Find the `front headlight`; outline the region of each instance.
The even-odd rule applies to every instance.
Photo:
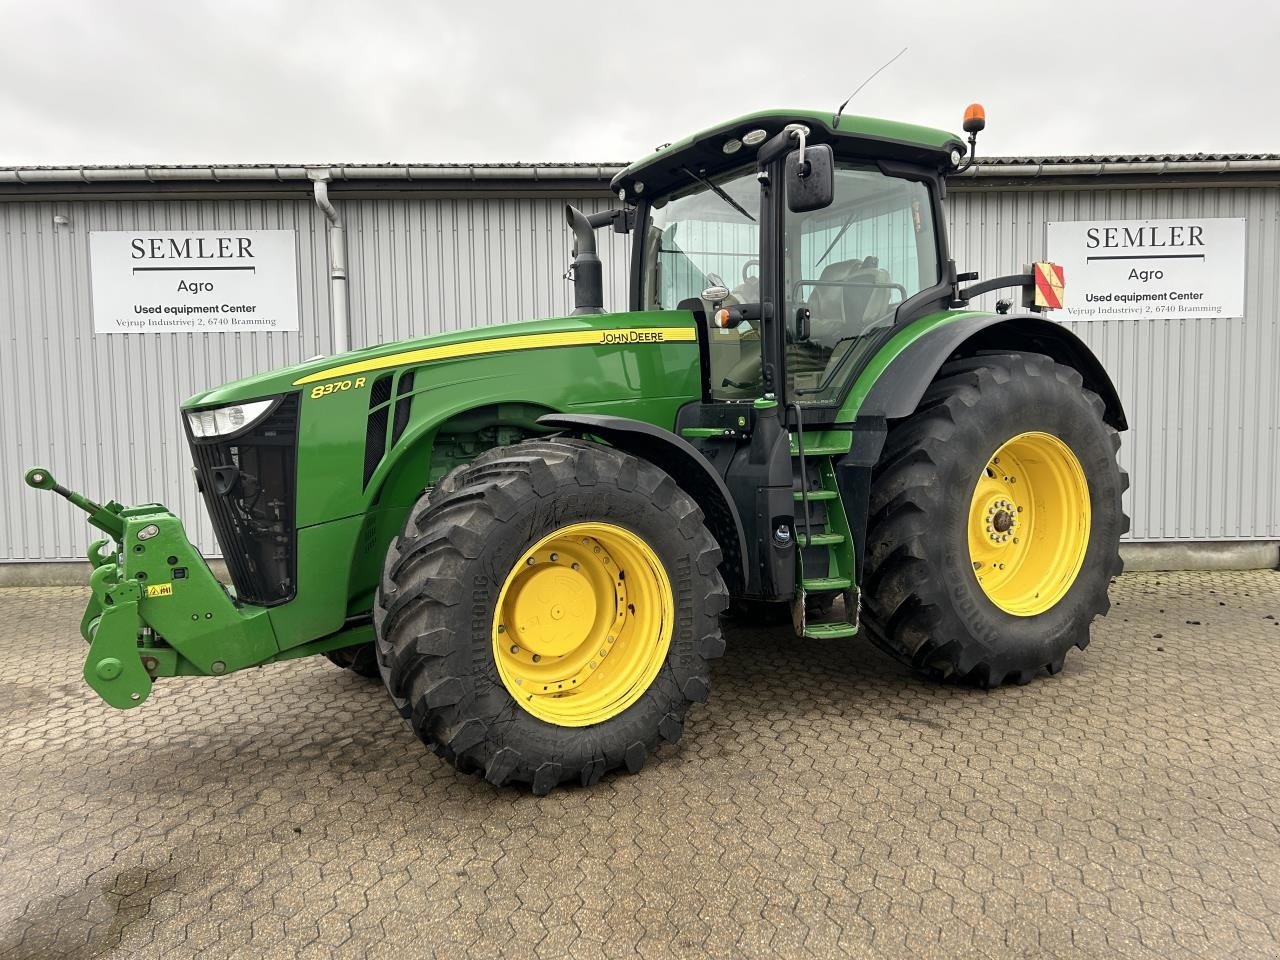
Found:
[[[188,411],[186,415],[193,436],[197,438],[210,438],[238,432],[250,426],[265,415],[276,401],[272,398],[264,400],[226,406],[208,410]]]

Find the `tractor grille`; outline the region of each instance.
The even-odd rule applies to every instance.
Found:
[[[188,433],[199,485],[239,600],[268,607],[292,600],[296,590],[296,472],[299,393],[285,394],[267,416],[239,434],[198,440]]]

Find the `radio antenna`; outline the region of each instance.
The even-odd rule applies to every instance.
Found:
[[[839,107],[834,116],[832,126],[837,128],[841,116],[845,108],[854,97],[879,74],[899,58],[907,51],[908,47],[904,46],[898,53],[868,76]]]

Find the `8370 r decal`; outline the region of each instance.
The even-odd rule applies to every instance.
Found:
[[[350,390],[362,388],[366,382],[366,377],[357,377],[353,379],[346,379],[315,386],[310,393],[310,398],[315,399]]]

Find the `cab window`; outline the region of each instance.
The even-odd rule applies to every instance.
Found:
[[[688,187],[652,204],[644,237],[644,256],[641,306],[648,310],[674,310],[684,299],[699,298],[708,287],[722,286],[730,291],[725,306],[759,301],[759,199],[760,193],[753,167],[700,182],[691,176]],[[719,399],[744,399],[758,395],[761,345],[758,329],[744,322],[739,328],[724,330],[712,327],[709,332],[710,395]],[[709,317],[714,306],[704,300],[703,308]]]
[[[939,282],[940,273],[932,204],[927,186],[919,182],[888,176],[873,165],[839,162],[835,172],[834,203],[818,212],[786,215],[785,314],[789,321],[786,355],[789,396],[801,402],[831,402],[837,400],[849,373],[874,332],[892,324],[897,307],[907,298]],[[801,307],[809,308],[809,337],[797,336],[792,320]]]

